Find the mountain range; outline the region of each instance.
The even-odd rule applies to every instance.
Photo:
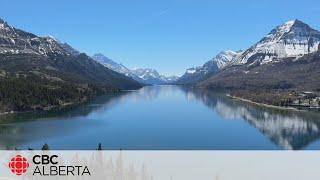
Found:
[[[202,88],[228,91],[233,95],[260,102],[279,105],[299,98],[299,94],[304,91],[320,92],[320,82],[318,78],[320,74],[320,32],[299,20],[292,20],[276,27],[262,39],[245,50],[235,51],[229,50],[220,52],[212,59],[201,66],[187,69],[184,75],[179,78],[175,76],[167,77],[150,68],[143,68],[131,69],[108,58],[102,54],[96,54],[91,57],[78,51],[70,45],[62,42],[50,36],[42,37],[36,35],[11,26],[0,18],[0,112],[11,110],[26,110],[84,101],[100,93],[128,89],[137,89],[144,85],[163,84],[176,84],[191,85]]]
[[[320,32],[312,28],[300,20],[291,20],[275,28],[268,34],[259,41],[246,50],[237,52],[227,51],[230,55],[222,66],[218,67],[221,52],[217,57],[198,68],[189,70],[176,82],[184,84],[190,84],[202,88],[229,91],[232,95],[252,100],[258,102],[277,105],[290,104],[293,100],[300,99],[301,93],[307,91],[316,93],[320,92],[320,82],[318,78],[320,77]],[[188,76],[188,79],[181,79]],[[226,52],[221,53],[226,55]]]
[[[257,64],[265,64],[271,62],[276,62],[284,58],[290,57],[297,58],[310,53],[318,51],[319,47],[320,37],[320,32],[310,27],[310,26],[299,20],[293,20],[285,23],[277,27],[270,32],[267,36],[263,38],[257,43],[242,53],[240,57],[236,59],[237,60],[232,63],[237,65],[246,64],[250,65]]]
[[[233,66],[239,66],[244,65],[250,67],[279,62],[287,58],[299,58],[305,55],[318,51],[320,40],[320,32],[310,27],[310,26],[299,20],[291,20],[275,28],[258,42],[246,50],[234,52],[229,50],[219,53],[216,57],[199,67],[187,69],[186,73],[176,82],[179,84],[191,84],[208,78],[214,74]]]
[[[175,82],[179,77],[175,76],[165,76],[158,73],[155,69],[147,68],[140,68],[130,69],[125,66],[114,61],[100,53],[92,55],[92,58],[103,65],[115,71],[131,78],[143,84],[156,85],[171,84]]]
[[[0,93],[0,111],[15,110],[23,110],[32,109],[36,107],[43,107],[82,101],[89,98],[95,94],[107,91],[117,91],[123,89],[136,89],[142,87],[140,83],[124,75],[107,68],[94,60],[85,54],[79,52],[66,43],[62,43],[49,36],[45,37],[40,37],[36,35],[8,25],[9,24],[0,18]]]
[[[225,51],[222,51],[211,60],[207,62],[202,66],[187,69],[184,75],[179,78],[176,82],[178,84],[190,84],[195,83],[204,79],[215,73],[216,73],[224,68],[234,61],[241,55],[242,51],[238,51],[236,52],[229,50]]]

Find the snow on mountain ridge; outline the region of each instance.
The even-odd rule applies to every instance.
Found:
[[[92,58],[105,66],[110,69],[117,72],[125,75],[132,78],[137,81],[144,84],[165,84],[172,83],[179,77],[173,76],[167,76],[169,77],[159,74],[155,69],[147,68],[138,68],[130,69],[121,64],[117,63],[100,53],[93,55]]]
[[[214,59],[213,57],[212,61],[214,61],[217,65],[219,70],[220,69],[221,69],[225,67],[231,62],[239,55],[240,55],[242,51],[236,52],[229,50],[228,50],[220,52]]]
[[[124,74],[127,76],[130,76],[131,70],[128,69],[128,68],[121,64],[117,63],[100,53],[99,53],[92,55],[92,58],[105,66],[110,69],[119,73]]]
[[[25,54],[35,54],[47,56],[50,55],[70,55],[70,53],[62,47],[56,39],[50,36],[41,37],[25,31],[18,29],[7,24],[4,20],[0,19],[0,43],[1,41],[0,49],[0,53],[3,54],[9,53],[14,54],[22,53]]]
[[[147,68],[136,68],[132,70],[133,75],[134,74],[145,81],[146,82],[150,84],[165,84],[172,83],[178,79],[178,77],[176,76],[167,76],[159,74],[155,69]]]
[[[227,66],[232,62],[238,57],[241,55],[242,51],[235,52],[231,50],[227,50],[219,53],[212,59],[201,66],[190,68],[186,70],[185,74],[178,79],[178,83],[186,84],[195,82],[201,80],[211,73],[214,73],[219,71]]]
[[[190,68],[186,70],[186,74],[194,74],[197,70],[198,69],[201,67],[197,67],[195,68]]]
[[[285,23],[275,28],[265,37],[251,47],[247,50],[236,60],[234,64],[242,64],[259,62],[262,64],[271,62],[275,61],[280,58],[291,57],[300,57],[307,54],[317,51],[319,46],[320,40],[320,32],[310,27],[310,26],[299,20],[293,20]]]

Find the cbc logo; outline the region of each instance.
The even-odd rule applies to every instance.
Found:
[[[29,164],[26,158],[20,155],[16,155],[15,157],[11,158],[11,159],[8,165],[12,173],[13,173],[19,176],[26,172],[28,167],[29,167]]]
[[[11,172],[19,176],[26,172],[29,166],[29,164],[26,158],[20,155],[15,155],[17,156],[12,157],[8,165],[9,169],[10,167]],[[32,160],[33,160],[33,163],[37,165],[42,164],[42,165],[53,164],[57,164],[59,163],[55,160],[59,157],[56,155],[49,156],[47,155],[35,155]]]
[[[59,157],[56,155],[48,156],[50,155],[35,155],[33,158],[33,163],[37,165],[41,164],[43,165],[54,164],[52,165],[58,164],[57,158]]]

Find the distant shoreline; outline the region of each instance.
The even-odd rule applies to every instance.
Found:
[[[69,103],[64,103],[60,105],[48,106],[46,106],[41,109],[28,110],[22,111],[15,111],[11,110],[13,111],[0,112],[0,117],[4,115],[15,114],[25,113],[34,112],[40,111],[42,112],[49,111],[55,108],[66,108],[64,107],[80,104],[85,102],[67,102]]]
[[[283,110],[287,110],[302,111],[307,111],[305,110],[300,109],[293,107],[286,107],[273,105],[262,103],[255,102],[251,100],[235,96],[229,95],[231,94],[226,94],[226,96],[232,99],[238,100],[240,101],[249,103],[254,104],[260,106],[262,106],[270,108],[278,109]]]

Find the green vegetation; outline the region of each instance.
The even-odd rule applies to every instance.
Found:
[[[48,81],[47,79],[43,79],[35,75],[30,74],[25,77],[13,78],[0,78],[0,113],[12,111],[18,111],[41,110],[49,109],[52,107],[85,102],[86,101],[100,94],[108,93],[113,92],[119,92],[120,89],[101,86],[90,84],[77,84],[65,82],[57,81]]]
[[[254,101],[255,102],[269,104],[279,106],[289,106],[293,105],[295,106],[316,107],[318,103],[320,95],[319,89],[320,85],[319,76],[320,78],[320,52],[303,56],[298,60],[290,58],[284,59],[277,63],[253,65],[234,66],[218,73],[197,84],[199,87],[217,90],[224,90],[234,96]],[[303,95],[304,92],[312,92],[313,97]],[[301,102],[299,104],[299,98]]]
[[[3,55],[0,55],[0,113],[14,111],[25,111],[41,109],[49,109],[51,107],[83,102],[99,94],[113,92],[117,92],[123,89],[136,89],[142,87],[139,83],[135,81],[108,69],[94,61],[83,53],[77,56],[57,56],[49,57],[32,54],[13,54]]]

